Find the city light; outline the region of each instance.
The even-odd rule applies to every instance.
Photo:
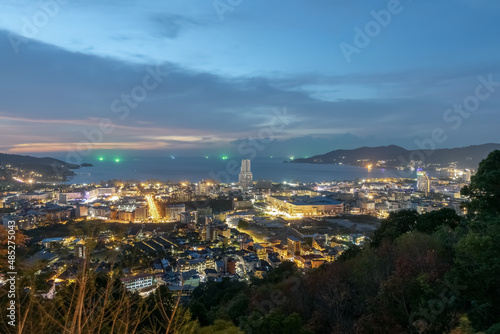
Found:
[[[116,157],[115,162],[117,162],[117,163],[121,161],[118,157],[117,159]]]
[[[104,157],[99,157],[99,161],[104,161]]]
[[[155,219],[159,219],[160,217],[159,211],[157,207],[156,201],[154,199],[152,195],[147,195],[146,198],[148,205],[149,212],[151,213],[151,217]]]

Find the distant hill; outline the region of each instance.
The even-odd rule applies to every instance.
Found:
[[[43,158],[39,158],[28,156],[0,153],[0,179],[9,180],[14,176],[20,178],[33,179],[41,181],[61,181],[66,180],[68,176],[74,175],[73,169],[77,169],[81,167],[79,165],[71,164],[65,162],[57,159],[47,157]]]
[[[340,164],[364,167],[371,165],[374,167],[387,168],[406,167],[411,160],[420,161],[426,165],[438,165],[447,166],[452,163],[457,163],[457,167],[466,168],[477,168],[478,164],[491,152],[495,150],[500,150],[500,144],[484,144],[459,148],[428,150],[409,150],[395,145],[375,147],[363,147],[351,150],[337,150],[321,155],[317,155],[309,158],[297,159],[290,162],[297,163],[334,164]]]

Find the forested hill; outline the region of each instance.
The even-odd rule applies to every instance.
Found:
[[[479,162],[486,158],[491,151],[500,150],[500,144],[495,144],[490,144],[476,145],[458,148],[429,150],[408,150],[402,147],[394,145],[375,147],[362,147],[357,149],[347,150],[335,150],[328,153],[307,158],[296,159],[290,162],[297,163],[336,164],[340,164],[364,167],[371,165],[374,167],[393,168],[407,165],[410,160],[418,160],[423,157],[422,161],[427,164],[438,164],[446,166],[451,163],[456,162],[460,168],[477,168]]]
[[[53,158],[48,157],[40,158],[29,156],[9,154],[0,153],[0,164],[26,165],[44,165],[64,167],[70,169],[75,169],[79,168],[79,165],[66,163],[66,162]]]
[[[27,178],[42,181],[58,181],[65,180],[67,176],[74,175],[73,169],[77,169],[81,166],[74,164],[70,164],[60,160],[48,157],[40,158],[28,156],[0,153],[0,179],[10,181],[12,177]]]

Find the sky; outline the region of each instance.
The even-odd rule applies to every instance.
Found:
[[[456,147],[500,141],[500,42],[500,2],[493,0],[391,0],[387,1],[349,0],[161,0],[134,1],[128,0],[0,0],[0,152],[41,156],[77,155],[84,157],[110,151],[124,151],[139,155],[245,155],[309,156],[339,149],[395,144],[408,148]]]

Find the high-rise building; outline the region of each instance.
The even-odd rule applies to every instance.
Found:
[[[464,175],[463,173],[463,178],[465,182],[470,182],[471,180],[472,175],[472,171],[470,169],[466,169]]]
[[[430,190],[430,180],[427,173],[421,170],[418,170],[417,173],[417,190],[425,193],[425,197],[426,196],[429,194]]]
[[[293,236],[289,236],[287,240],[288,248],[288,255],[290,256],[301,255],[301,240]]]
[[[241,167],[241,171],[239,175],[239,182],[242,187],[249,187],[253,186],[253,175],[251,172],[251,161],[248,159],[243,159],[242,162]]]

